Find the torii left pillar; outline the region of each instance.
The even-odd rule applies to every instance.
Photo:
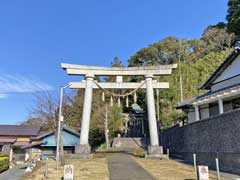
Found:
[[[86,84],[84,98],[83,110],[82,117],[81,128],[80,141],[80,145],[75,147],[75,154],[80,157],[83,158],[90,158],[91,156],[91,148],[89,144],[89,130],[91,113],[92,99],[93,85],[94,75],[90,74],[88,74],[85,76],[86,80]]]
[[[155,108],[154,97],[152,81],[153,76],[152,74],[148,74],[145,76],[146,88],[147,107],[148,113],[148,119],[150,138],[150,144],[148,147],[148,154],[145,154],[145,157],[149,158],[156,157],[163,157],[162,154],[163,154],[163,150],[162,146],[159,146],[159,140],[157,128],[156,115]]]

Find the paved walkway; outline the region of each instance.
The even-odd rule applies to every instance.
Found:
[[[24,173],[26,167],[24,166],[15,166],[17,167],[13,167],[13,168],[3,172],[0,175],[0,180],[20,180]]]
[[[240,180],[240,176],[232,174],[221,172],[220,173],[220,177],[228,180]],[[217,172],[215,171],[210,170],[210,174],[211,173],[217,176]]]
[[[132,156],[122,153],[110,153],[112,154],[107,154],[108,165],[110,176],[110,180],[154,180],[154,178],[145,170],[130,157]]]
[[[240,180],[240,175],[238,175],[222,172],[220,170],[220,177],[225,179],[228,180]],[[210,173],[215,175],[217,178],[217,172],[214,170],[209,170]],[[187,163],[183,160],[179,159],[173,159],[179,162],[188,164],[190,163]]]

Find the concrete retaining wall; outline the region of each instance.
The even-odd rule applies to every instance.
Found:
[[[175,155],[181,156],[187,161],[192,162],[193,153],[196,153],[197,155],[198,164],[203,164],[211,166],[213,169],[215,166],[215,158],[218,157],[220,164],[220,169],[226,171],[240,173],[240,110],[234,110],[236,111],[229,112],[210,118],[193,123],[182,127],[176,126],[169,129],[165,131],[161,134],[161,142],[164,147],[170,149],[170,154]]]

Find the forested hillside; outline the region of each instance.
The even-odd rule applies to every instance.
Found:
[[[204,30],[202,37],[199,39],[187,40],[174,37],[168,37],[139,51],[128,60],[129,66],[141,66],[156,65],[176,63],[178,64],[178,68],[174,70],[172,76],[160,77],[159,81],[165,81],[170,83],[170,89],[160,91],[160,107],[162,128],[166,128],[172,125],[178,121],[184,119],[184,114],[174,109],[177,103],[181,102],[180,93],[180,74],[182,78],[183,90],[183,100],[190,99],[205,92],[199,90],[199,88],[229,54],[231,51],[230,47],[235,37],[233,33],[228,33],[226,27],[220,24],[214,26],[210,26]]]

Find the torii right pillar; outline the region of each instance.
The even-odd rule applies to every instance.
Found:
[[[153,75],[151,74],[149,74],[145,76],[146,86],[146,95],[147,101],[148,119],[149,128],[150,138],[150,144],[148,147],[148,154],[145,155],[146,158],[157,157],[163,157],[163,150],[162,146],[159,146],[159,140],[157,127],[156,116],[155,106],[154,99],[154,95],[152,81]]]

